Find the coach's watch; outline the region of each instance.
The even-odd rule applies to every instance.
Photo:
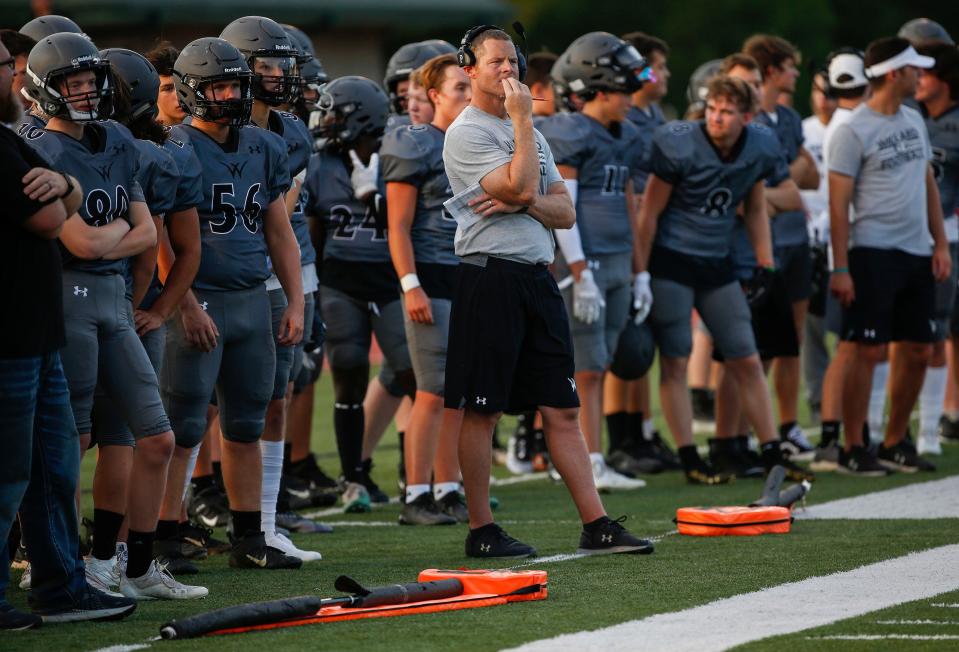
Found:
[[[72,183],[70,177],[65,173],[60,172],[66,182],[67,186],[66,190],[58,198],[62,199],[70,195],[74,191],[75,187]]]

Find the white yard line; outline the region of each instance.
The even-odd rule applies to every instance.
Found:
[[[959,625],[959,621],[948,620],[948,621],[925,619],[920,619],[918,620],[877,620],[875,624],[884,625],[939,625],[946,626]]]
[[[143,643],[141,644],[129,644],[125,645],[121,644],[106,647],[97,649],[91,652],[132,652],[149,648],[151,644]]]
[[[537,472],[535,473],[530,473],[522,474],[505,478],[498,478],[491,481],[491,486],[506,486],[524,483],[539,480],[550,478],[548,472]]]
[[[920,519],[959,518],[959,476],[951,476],[937,480],[912,484],[896,488],[810,506],[805,510],[798,510],[793,513],[800,519]]]
[[[900,634],[866,634],[830,635],[806,637],[806,640],[826,640],[849,641],[863,641],[896,640],[928,641],[951,640],[959,640],[959,635],[934,635]]]
[[[932,603],[931,606],[938,608],[959,608],[959,603]]]
[[[924,551],[842,572],[807,579],[715,601],[704,605],[676,612],[661,614],[601,629],[560,636],[533,642],[513,649],[524,652],[542,652],[595,650],[605,652],[650,650],[704,652],[725,650],[748,642],[816,627],[908,602],[959,589],[959,543]]]

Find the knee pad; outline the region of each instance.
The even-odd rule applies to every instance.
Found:
[[[333,367],[333,379],[334,395],[336,403],[351,404],[361,404],[365,397],[369,379],[369,367],[365,365],[351,368],[343,368]]]
[[[221,421],[223,436],[226,440],[236,443],[254,443],[258,442],[262,434],[265,423],[265,417],[260,419],[240,418],[229,419],[225,423]]]
[[[319,378],[321,374],[323,362],[323,351],[322,346],[314,349],[305,349],[303,352],[303,357],[299,372],[294,381],[293,394],[301,394],[305,388],[315,383]]]
[[[412,369],[391,373],[384,378],[385,374],[381,370],[380,380],[386,390],[391,396],[398,397],[402,397],[407,396],[411,398],[415,395],[416,389],[416,380],[415,375]],[[388,365],[384,365],[383,370],[388,369]]]
[[[182,448],[193,448],[201,443],[207,426],[207,402],[203,400],[199,401],[201,407],[197,410],[193,405],[194,401],[174,396],[167,396],[167,403],[169,410],[169,417],[174,434],[176,445]]]

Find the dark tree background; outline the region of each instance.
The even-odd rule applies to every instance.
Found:
[[[511,0],[529,35],[531,51],[544,49],[559,53],[577,36],[590,31],[602,30],[618,34],[639,30],[664,38],[671,47],[670,66],[672,75],[668,100],[681,114],[686,105],[685,90],[689,76],[700,63],[739,50],[744,40],[753,33],[766,32],[783,36],[799,47],[803,56],[803,74],[798,83],[795,104],[800,113],[807,116],[811,63],[818,66],[832,48],[847,45],[863,48],[874,38],[895,34],[903,23],[912,18],[924,16],[940,22],[955,38],[959,38],[959,2],[920,0],[875,3],[850,0],[798,0],[783,2],[751,0],[731,0],[672,2],[577,0]]]

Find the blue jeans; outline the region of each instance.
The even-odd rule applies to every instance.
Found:
[[[0,360],[0,496],[0,555],[0,605],[4,604],[9,575],[6,544],[12,522],[19,508],[24,538],[31,562],[32,588],[29,600],[33,608],[69,607],[83,594],[85,581],[83,560],[79,557],[77,516],[75,496],[79,472],[79,445],[65,377],[58,352],[38,357]]]

